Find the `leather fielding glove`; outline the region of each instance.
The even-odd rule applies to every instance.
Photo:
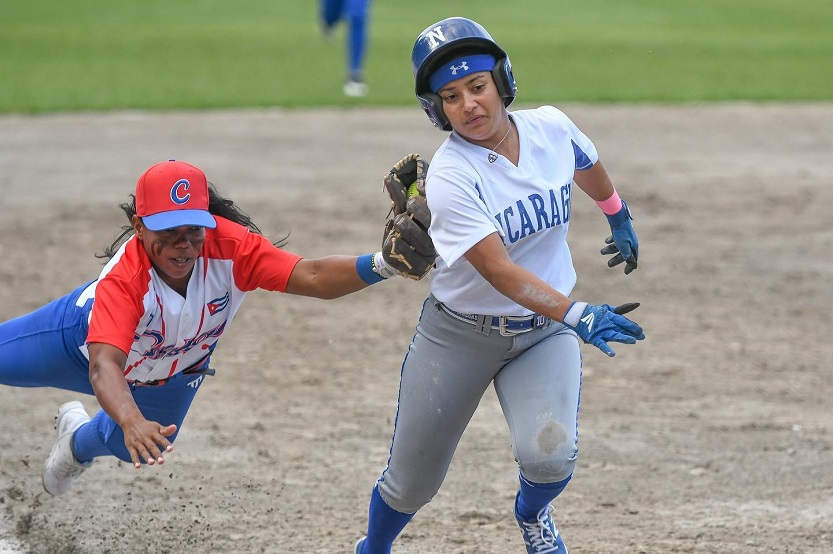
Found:
[[[388,219],[385,225],[382,248],[382,255],[386,264],[398,274],[414,280],[421,280],[434,266],[436,255],[432,240],[428,234],[431,218],[425,194],[425,178],[429,165],[417,154],[409,154],[396,163],[384,179],[384,188],[391,199],[392,204]]]

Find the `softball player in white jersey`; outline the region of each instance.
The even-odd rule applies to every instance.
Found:
[[[610,221],[613,236],[601,253],[614,254],[608,265],[624,263],[626,274],[636,268],[638,245],[626,204],[620,199],[600,162],[594,145],[563,112],[549,106],[509,113],[506,108],[515,97],[516,87],[508,58],[482,26],[465,18],[449,18],[427,28],[416,41],[412,57],[417,96],[433,124],[452,133],[434,155],[427,174],[426,193],[432,216],[430,231],[438,257],[416,333],[402,365],[398,410],[388,464],[372,491],[367,534],[355,544],[356,554],[390,553],[392,543],[414,514],[435,495],[442,483],[459,440],[487,387],[493,382],[509,428],[520,481],[513,509],[529,553],[567,553],[551,516],[551,502],[565,488],[573,473],[577,456],[577,421],[581,380],[580,338],[613,356],[608,341],[632,344],[644,337],[642,328],[622,315],[636,305],[613,307],[569,300],[577,279],[566,240],[571,214],[573,183],[597,202]]]

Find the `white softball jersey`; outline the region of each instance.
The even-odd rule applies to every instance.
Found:
[[[431,159],[426,182],[426,193],[432,219],[429,233],[439,256],[431,276],[430,289],[434,296],[453,310],[467,313],[522,316],[532,313],[493,288],[463,256],[469,249],[490,234],[498,232],[512,260],[533,273],[563,294],[569,296],[576,282],[576,275],[567,243],[573,179],[576,170],[589,168],[598,161],[598,154],[593,144],[564,113],[551,105],[534,109],[513,111],[510,115],[518,130],[520,145],[518,166],[499,154],[493,163],[489,162],[490,150],[470,143],[453,131]]]

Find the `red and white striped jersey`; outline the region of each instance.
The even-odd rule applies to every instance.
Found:
[[[239,308],[247,292],[258,289],[284,292],[290,275],[301,257],[276,247],[265,238],[234,222],[215,216],[217,229],[206,229],[205,242],[188,284],[185,298],[166,285],[153,268],[140,241],[134,236],[127,240],[80,299],[94,297],[86,343],[108,343],[127,353],[125,379],[143,382],[165,379],[202,362],[213,350],[217,342]]]

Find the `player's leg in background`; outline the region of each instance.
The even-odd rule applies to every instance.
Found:
[[[318,0],[319,4],[319,10],[318,15],[322,33],[326,36],[332,34],[333,29],[342,18],[344,10],[344,6],[345,0]]]
[[[365,81],[364,68],[369,42],[370,16],[370,0],[346,0],[344,15],[349,23],[349,27],[346,39],[347,68],[348,72],[347,78],[344,88],[344,93],[349,96],[359,97],[367,95],[368,89]]]

